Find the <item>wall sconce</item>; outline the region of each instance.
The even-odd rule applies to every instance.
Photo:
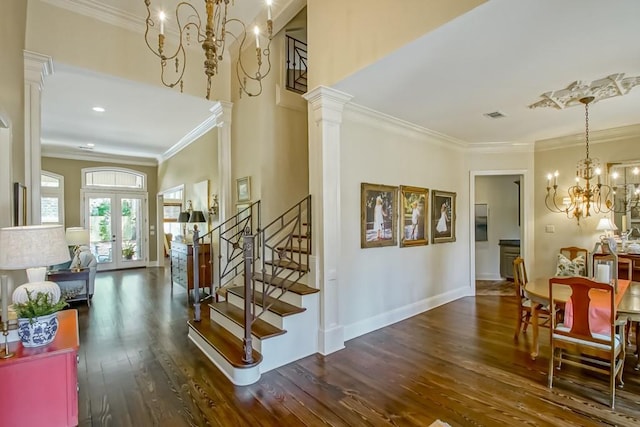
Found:
[[[212,194],[212,203],[209,209],[209,212],[210,216],[217,216],[218,214],[219,208],[218,195],[216,194]]]

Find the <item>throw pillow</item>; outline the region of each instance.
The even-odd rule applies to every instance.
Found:
[[[562,254],[558,254],[557,261],[557,265],[556,276],[586,276],[586,265],[584,256],[581,255],[571,260]]]

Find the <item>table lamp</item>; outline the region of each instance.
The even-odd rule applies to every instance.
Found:
[[[18,286],[14,291],[12,297],[14,303],[23,303],[27,301],[27,290],[34,294],[38,292],[48,292],[53,302],[57,302],[60,297],[60,289],[56,283],[45,281],[46,273],[48,266],[69,261],[70,257],[63,227],[59,225],[34,225],[30,226],[10,227],[0,229],[0,270],[13,270],[26,269],[28,279],[28,283]],[[5,297],[2,302],[5,304]]]
[[[180,212],[180,213],[177,220],[178,223],[182,223],[183,227],[182,229],[183,235],[182,233],[183,239],[186,238],[186,223],[188,223],[189,222],[190,214],[188,211],[182,211],[184,212]]]
[[[197,225],[197,223],[206,223],[206,220],[204,216],[203,211],[198,210],[194,210],[191,214],[189,219],[189,223],[194,223],[194,230],[198,230]]]
[[[84,245],[88,245],[90,242],[90,238],[89,231],[81,227],[70,227],[66,229],[65,238],[68,246],[73,247],[72,252],[70,250],[70,255],[73,261],[71,265],[72,269],[79,267],[80,262],[78,256],[80,246]]]

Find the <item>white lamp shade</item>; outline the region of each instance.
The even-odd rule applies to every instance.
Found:
[[[608,218],[601,218],[596,228],[596,230],[601,231],[606,231],[617,230],[617,226],[611,222],[612,221]]]
[[[73,246],[88,245],[90,241],[89,231],[81,227],[71,227],[66,229],[66,241],[69,246]]]
[[[9,227],[0,229],[0,270],[15,270],[59,264],[71,260],[64,230],[61,225],[31,225],[33,226]]]

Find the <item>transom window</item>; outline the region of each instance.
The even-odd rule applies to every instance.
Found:
[[[83,169],[83,188],[112,188],[146,190],[146,175],[138,172],[127,169],[115,168],[91,168],[89,169]]]

